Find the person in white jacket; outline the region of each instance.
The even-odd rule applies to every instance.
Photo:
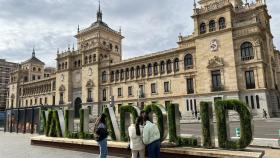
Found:
[[[143,120],[141,117],[138,117],[136,121],[136,124],[131,124],[128,129],[129,136],[130,140],[130,146],[132,154],[132,158],[138,158],[138,154],[139,154],[139,158],[145,158],[145,145],[144,145],[142,140],[143,128],[142,124]]]
[[[155,124],[150,121],[148,116],[146,115],[144,119],[145,123],[146,123],[143,130],[143,143],[147,146],[149,158],[160,158],[160,142],[161,144],[160,137],[160,133],[158,128],[156,124]]]

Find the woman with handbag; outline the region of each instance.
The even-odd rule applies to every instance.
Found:
[[[138,154],[139,154],[139,158],[145,158],[145,145],[144,145],[142,140],[143,128],[142,124],[143,119],[140,117],[138,117],[136,121],[136,124],[131,124],[128,129],[129,136],[130,142],[130,147],[132,154],[132,158],[138,158]]]
[[[107,138],[108,134],[106,126],[106,116],[105,114],[101,114],[99,118],[97,120],[95,124],[95,131],[94,129],[95,134],[95,138],[99,145],[100,151],[100,153],[99,158],[106,158],[108,154],[107,143]]]

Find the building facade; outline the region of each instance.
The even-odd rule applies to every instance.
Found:
[[[102,19],[102,13],[99,6],[97,14],[97,20],[86,29],[78,30],[76,35],[77,41],[77,49],[69,49],[65,52],[57,52],[57,70],[48,77],[39,79],[36,75],[41,77],[45,71],[36,71],[30,70],[33,66],[32,62],[26,62],[21,66],[21,70],[14,72],[11,78],[9,98],[9,107],[22,106],[32,106],[43,102],[41,98],[47,98],[45,103],[73,108],[78,116],[78,110],[82,107],[90,107],[91,113],[95,116],[102,111],[102,107],[113,102],[118,112],[120,106],[129,104],[136,105],[142,108],[147,104],[154,103],[159,103],[165,106],[170,103],[179,103],[183,119],[192,118],[194,113],[199,110],[199,102],[204,101],[214,102],[223,99],[238,99],[246,103],[252,110],[254,117],[262,117],[264,109],[270,117],[280,117],[280,106],[278,86],[280,82],[280,55],[273,45],[273,37],[270,27],[270,21],[271,17],[268,13],[266,2],[262,0],[257,0],[253,3],[244,3],[240,0],[199,0],[199,7],[195,2],[192,17],[194,24],[194,32],[188,36],[178,35],[178,47],[154,53],[125,60],[122,60],[122,36],[121,31],[116,31],[110,28]],[[36,70],[43,70],[43,64],[39,62],[35,65]]]
[[[10,72],[14,70],[17,66],[18,64],[6,61],[5,59],[0,59],[0,111],[4,111],[6,107],[6,103],[8,91],[8,85],[10,76]]]

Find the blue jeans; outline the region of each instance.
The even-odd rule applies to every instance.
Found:
[[[107,143],[107,138],[103,139],[102,141],[98,141],[99,146],[100,150],[100,153],[99,158],[106,158],[108,154]]]
[[[147,145],[148,150],[148,154],[149,158],[160,158],[160,140],[156,140],[158,141],[154,141],[153,143]]]

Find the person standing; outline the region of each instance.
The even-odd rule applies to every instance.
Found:
[[[145,125],[143,131],[143,142],[146,146],[147,145],[148,150],[148,154],[149,158],[160,158],[160,133],[158,128],[156,124],[152,123],[147,115],[146,114],[144,118],[145,122]]]
[[[263,108],[263,118],[267,119],[267,113]]]
[[[95,124],[95,138],[98,143],[100,149],[100,153],[99,158],[106,158],[108,154],[107,143],[107,138],[108,134],[106,126],[106,116],[105,114],[101,114],[99,118],[97,120]]]
[[[138,154],[139,154],[139,158],[145,158],[145,145],[144,145],[142,140],[143,128],[142,124],[143,120],[141,116],[137,118],[136,123],[137,124],[131,124],[128,129],[129,136],[130,140],[130,146],[132,154],[132,158],[138,158]]]

